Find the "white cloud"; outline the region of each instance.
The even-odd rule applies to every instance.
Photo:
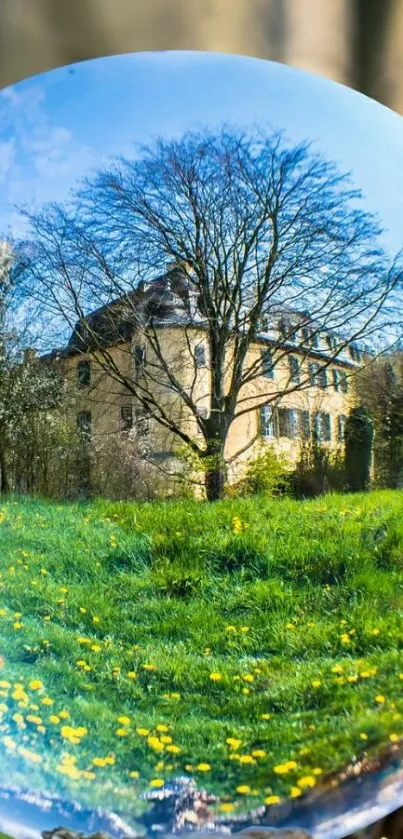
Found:
[[[15,207],[24,203],[37,205],[47,201],[64,200],[75,180],[79,180],[93,163],[91,150],[75,139],[71,131],[64,126],[55,123],[48,111],[45,93],[39,83],[30,81],[26,84],[8,88],[0,92],[0,202],[2,206],[0,213],[0,226],[1,232],[8,228],[17,234],[21,232],[21,220]]]

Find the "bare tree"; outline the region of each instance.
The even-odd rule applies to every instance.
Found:
[[[177,140],[159,140],[84,183],[67,206],[52,205],[37,213],[25,212],[31,228],[27,240],[18,244],[20,277],[49,323],[49,314],[60,335],[61,322],[74,332],[77,350],[93,353],[104,372],[126,389],[153,420],[194,453],[205,465],[207,497],[212,500],[223,496],[226,474],[225,446],[232,423],[244,414],[312,386],[312,368],[306,361],[316,355],[315,376],[319,379],[352,342],[371,342],[392,323],[391,302],[402,275],[398,257],[392,259],[383,251],[378,220],[361,208],[362,195],[336,165],[312,150],[310,143],[290,144],[281,133],[246,133],[226,127],[216,134],[206,132],[190,133]],[[151,350],[139,376],[136,366],[118,364],[111,350],[114,341],[133,350],[142,340]],[[197,336],[204,336],[208,349],[208,373],[201,402]],[[167,354],[164,326],[179,327],[186,346]],[[271,363],[288,368],[290,373],[276,388],[262,372]],[[166,276],[167,262],[181,267]],[[192,418],[194,431],[183,420],[183,414]],[[258,346],[267,353],[264,358],[253,350]],[[159,274],[166,278],[158,284],[151,281]]]

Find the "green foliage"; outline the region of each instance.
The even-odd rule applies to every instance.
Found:
[[[342,492],[345,488],[345,477],[344,456],[341,450],[330,449],[317,441],[313,439],[302,443],[299,457],[291,476],[290,485],[292,494],[297,498],[310,498],[329,492]]]
[[[403,487],[403,354],[400,350],[379,359],[368,368],[363,370],[357,378],[357,390],[362,403],[369,413],[374,424],[374,442],[373,446],[374,464],[374,475],[376,486],[380,487],[399,488]]]
[[[363,491],[369,488],[372,456],[372,448],[374,433],[373,423],[364,405],[352,409],[347,419],[345,433],[345,457],[347,484],[350,490],[354,492],[358,492]]]
[[[276,453],[272,447],[264,447],[260,455],[255,459],[248,463],[245,476],[240,482],[233,486],[228,487],[227,492],[227,497],[246,497],[254,495],[263,494],[269,497],[273,497],[285,494],[288,489],[290,481],[290,465],[286,457]]]

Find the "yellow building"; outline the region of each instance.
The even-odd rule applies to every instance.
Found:
[[[131,384],[144,396],[151,393],[163,416],[175,420],[176,425],[194,439],[203,441],[202,431],[195,416],[178,393],[178,386],[191,397],[200,418],[207,418],[210,407],[210,377],[208,333],[197,317],[197,307],[182,273],[173,267],[165,275],[107,306],[99,308],[77,324],[67,347],[50,354],[62,362],[66,378],[78,391],[77,425],[94,440],[101,440],[132,429],[146,443],[151,460],[174,463],[174,455],[184,442],[169,429],[150,416],[133,394]],[[312,436],[333,448],[343,444],[345,422],[353,400],[352,376],[362,361],[362,351],[356,346],[348,345],[331,361],[341,340],[312,328],[295,326],[295,315],[283,312],[276,322],[264,323],[258,338],[250,349],[245,365],[255,373],[239,393],[237,414],[229,430],[225,451],[229,482],[235,482],[243,476],[247,462],[254,458],[264,445],[270,445],[294,461],[298,456],[302,441]],[[226,377],[231,377],[231,346],[226,357]],[[153,312],[152,329],[142,327],[148,316]],[[171,373],[177,385],[172,386]]]

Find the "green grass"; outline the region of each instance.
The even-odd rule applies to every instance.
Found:
[[[313,783],[365,752],[370,753],[403,734],[403,493],[384,492],[361,496],[333,496],[310,502],[258,499],[203,505],[192,502],[138,505],[103,502],[64,506],[31,500],[4,502],[0,512],[0,638],[4,663],[0,675],[0,782],[19,781],[81,800],[83,804],[101,805],[136,814],[142,807],[139,796],[152,782],[188,773],[230,805],[260,804],[270,796],[288,797],[303,777]],[[289,760],[295,762],[284,774],[274,770]]]

